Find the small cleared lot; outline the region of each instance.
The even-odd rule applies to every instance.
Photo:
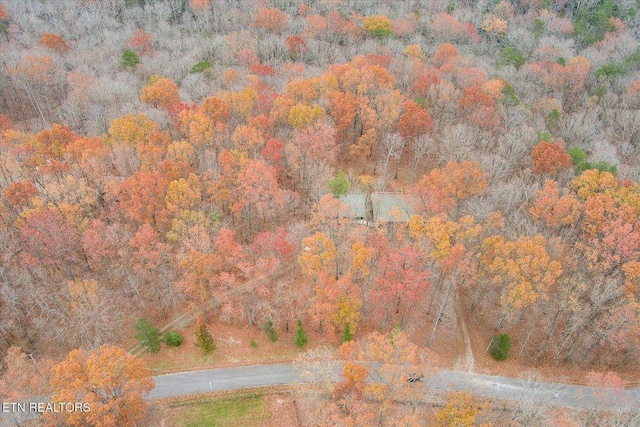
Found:
[[[276,391],[265,389],[205,396],[186,400],[171,400],[155,404],[147,425],[185,427],[242,427],[246,426],[267,427],[286,425],[293,426],[297,425],[295,410],[290,393],[285,390]]]

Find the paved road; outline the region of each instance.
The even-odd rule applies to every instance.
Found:
[[[428,377],[425,384],[429,387],[444,390],[465,390],[477,395],[493,398],[544,403],[549,405],[582,408],[601,408],[605,405],[610,408],[610,402],[606,402],[589,387],[564,384],[547,383],[530,380],[522,380],[498,376],[483,375],[457,371],[442,370],[433,376]],[[180,396],[190,394],[264,386],[289,384],[301,381],[298,372],[293,369],[291,364],[275,364],[196,371],[155,376],[156,387],[147,398],[151,399]],[[623,391],[615,400],[622,405],[640,405],[640,387]],[[336,367],[336,374],[340,371]]]
[[[540,404],[581,408],[611,408],[616,405],[627,408],[639,407],[640,403],[640,387],[625,390],[620,396],[608,396],[604,399],[596,394],[588,387],[564,384],[559,384],[522,380],[498,376],[483,375],[459,371],[441,370],[434,375],[426,375],[426,387],[447,391],[454,390],[462,390],[492,399],[503,399]],[[291,384],[301,381],[299,373],[293,369],[292,364],[271,364],[174,373],[154,377],[155,387],[147,398],[152,399],[181,396],[201,393],[257,387]],[[15,414],[0,413],[0,425],[16,425]],[[18,416],[22,420],[38,416],[31,413]],[[334,374],[337,380],[340,370],[339,363],[335,365]]]
[[[260,365],[186,372],[162,375],[154,377],[155,387],[149,395],[148,399],[179,396],[191,394],[265,386],[281,385],[294,383],[300,380],[298,373],[294,371],[291,364],[273,364],[271,365]]]

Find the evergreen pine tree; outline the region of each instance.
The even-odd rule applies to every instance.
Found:
[[[295,338],[295,343],[297,347],[302,348],[306,344],[308,340],[301,321],[299,319],[297,322],[297,328]]]
[[[130,49],[126,49],[123,53],[121,57],[121,64],[123,68],[128,69],[132,69],[136,67],[140,62],[138,55],[134,51]]]
[[[216,347],[213,341],[213,338],[211,334],[204,323],[200,323],[196,332],[196,346],[202,349],[205,354],[209,353],[216,349]]]
[[[265,323],[263,329],[265,333],[269,338],[271,342],[276,342],[278,339],[278,334],[273,325],[273,322],[269,318]]]
[[[490,346],[490,352],[493,358],[498,361],[506,360],[508,358],[511,345],[510,338],[508,334],[501,334],[493,337]]]
[[[341,342],[348,342],[352,340],[353,338],[353,333],[351,329],[350,323],[346,323],[345,326],[341,339]]]
[[[140,341],[140,345],[147,348],[152,353],[157,353],[161,347],[160,330],[151,323],[143,319],[139,319],[135,326],[136,331],[135,338]]]

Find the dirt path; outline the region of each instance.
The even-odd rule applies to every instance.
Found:
[[[457,286],[454,293],[454,303],[456,315],[456,319],[459,333],[458,332],[457,342],[458,354],[453,366],[454,370],[459,370],[467,372],[473,372],[474,368],[474,358],[467,326],[465,313],[462,306],[459,290]]]

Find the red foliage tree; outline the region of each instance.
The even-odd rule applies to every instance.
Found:
[[[433,125],[431,118],[428,112],[415,102],[408,100],[403,105],[403,111],[398,120],[397,124],[400,135],[405,139],[414,140],[423,135],[429,133]]]
[[[431,273],[425,269],[423,258],[418,249],[413,245],[409,244],[397,247],[390,247],[380,256],[378,268],[380,272],[376,281],[376,288],[373,293],[380,305],[385,311],[394,310],[396,314],[400,313],[402,304],[404,304],[403,313],[413,304],[419,301],[431,284],[429,280]]]
[[[307,45],[302,36],[298,35],[294,35],[292,36],[288,36],[285,41],[288,50],[290,54],[299,56],[303,54],[307,51]]]
[[[8,21],[10,18],[9,14],[5,11],[4,7],[0,2],[0,22],[4,21]]]
[[[261,154],[263,159],[267,161],[275,170],[277,174],[277,176],[281,176],[283,169],[283,163],[284,149],[285,145],[282,141],[278,139],[272,138],[267,141],[263,150]]]
[[[151,44],[152,42],[152,35],[145,32],[139,29],[136,29],[131,37],[126,40],[127,45],[132,49],[139,55],[144,56],[149,56],[153,55],[153,52]]]
[[[87,257],[90,267],[94,271],[99,271],[107,267],[112,261],[117,259],[117,248],[109,231],[105,223],[101,220],[93,219],[89,226],[84,232],[82,239],[82,246]]]
[[[0,114],[0,131],[8,130],[13,128],[14,127],[12,122],[6,115],[2,114]]]
[[[250,69],[249,68],[250,73],[255,74],[259,76],[271,76],[275,75],[275,73],[274,68],[267,64],[263,64],[257,63],[252,65],[251,64]]]
[[[560,170],[570,168],[572,164],[571,159],[565,150],[563,144],[559,142],[553,143],[545,141],[540,141],[534,148],[531,153],[533,164],[533,173],[556,175]]]
[[[20,230],[20,234],[25,250],[26,261],[30,264],[38,263],[46,266],[59,268],[67,272],[79,261],[78,252],[78,237],[75,230],[68,224],[60,214],[49,209],[44,209],[28,216]]]
[[[440,80],[439,77],[439,72],[433,67],[429,67],[431,68],[424,69],[420,74],[415,80],[412,87],[412,90],[414,94],[424,98],[427,98],[429,91],[431,87],[438,84]]]
[[[454,41],[472,41],[479,42],[480,38],[475,27],[472,23],[462,23],[458,20],[450,15],[445,13],[439,13],[432,22],[432,27],[436,33],[449,40]]]

